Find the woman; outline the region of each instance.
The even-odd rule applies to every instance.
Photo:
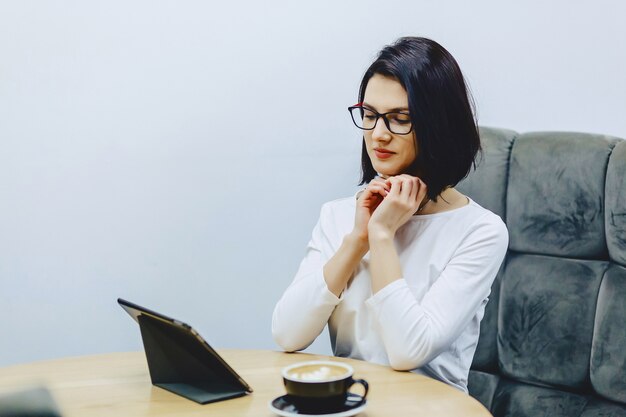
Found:
[[[480,147],[480,140],[463,76],[454,58],[440,45],[430,39],[406,37],[383,49],[364,75],[359,92],[359,104],[349,108],[355,125],[363,130],[362,167],[362,184],[368,184],[357,196],[324,203],[305,256],[293,281],[275,307],[272,323],[273,337],[286,352],[304,349],[329,325],[332,347],[336,356],[360,359],[429,375],[467,392],[467,377],[479,336],[479,326],[492,284],[508,247],[508,233],[501,219],[456,190],[454,186],[470,172]]]

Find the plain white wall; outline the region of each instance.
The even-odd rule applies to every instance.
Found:
[[[440,42],[456,56],[475,94],[480,124],[522,130],[586,131],[626,137],[626,25],[626,7],[619,1],[434,2],[420,1],[213,2],[199,1],[6,1],[0,2],[0,324],[0,365],[71,355],[142,349],[138,328],[115,303],[120,296],[191,323],[215,347],[276,348],[269,333],[272,307],[296,271],[322,202],[354,193],[359,173],[360,134],[350,122],[346,107],[354,103],[361,75],[381,47],[402,35],[428,36]],[[309,349],[325,353],[331,352],[325,335]]]

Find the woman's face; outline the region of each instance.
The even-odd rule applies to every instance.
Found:
[[[410,166],[417,156],[416,142],[414,130],[404,135],[394,134],[388,130],[383,119],[379,118],[373,130],[364,130],[364,138],[367,152],[374,168],[378,173],[386,177],[401,174]],[[363,106],[373,110],[380,114],[393,111],[408,113],[408,96],[403,86],[394,78],[376,74],[369,79],[364,95]]]

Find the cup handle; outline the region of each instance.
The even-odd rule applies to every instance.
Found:
[[[368,382],[363,379],[352,379],[352,381],[349,388],[350,388],[355,384],[359,384],[363,386],[364,390],[364,392],[362,396],[362,399],[359,404],[361,404],[364,402],[368,392],[369,388]]]

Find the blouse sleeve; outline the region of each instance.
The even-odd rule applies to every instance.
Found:
[[[419,302],[403,279],[396,280],[382,289],[365,302],[373,313],[378,332],[384,344],[391,366],[398,370],[409,370],[421,367],[429,362],[450,346],[459,336],[472,319],[490,293],[490,289],[505,255],[508,244],[508,234],[505,224],[499,219],[486,221],[478,221],[472,226],[464,239],[438,278]]]
[[[280,347],[286,351],[295,351],[304,349],[309,346],[322,331],[327,323],[335,307],[342,300],[337,297],[328,289],[323,274],[324,265],[336,250],[328,233],[332,234],[328,224],[331,220],[328,205],[324,205],[321,210],[320,217],[313,231],[311,239],[308,243],[305,256],[301,263],[293,281],[275,306],[272,319],[272,330],[273,338]]]

